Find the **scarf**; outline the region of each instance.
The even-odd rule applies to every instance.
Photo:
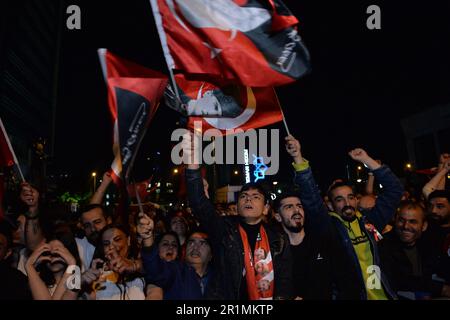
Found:
[[[243,244],[244,250],[244,260],[245,274],[248,292],[248,296],[250,300],[273,300],[274,284],[274,276],[272,260],[268,237],[262,225],[257,236],[254,253],[252,254],[247,235],[244,229],[239,224],[239,230]]]

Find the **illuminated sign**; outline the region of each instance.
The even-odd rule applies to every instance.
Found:
[[[250,173],[249,158],[249,154],[248,149],[244,149],[244,161],[245,179],[245,183],[250,183],[251,181]]]
[[[253,154],[254,159],[253,164],[255,167],[255,169],[253,173],[255,177],[255,181],[253,182],[256,182],[265,178],[265,172],[268,168],[267,165],[265,165],[263,161],[263,157],[257,157]]]

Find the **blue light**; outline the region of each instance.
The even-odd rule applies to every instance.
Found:
[[[253,164],[255,167],[253,174],[255,177],[255,181],[253,182],[256,182],[265,178],[265,171],[269,168],[264,164],[263,159],[263,157],[257,157],[257,156],[253,154],[254,159]]]

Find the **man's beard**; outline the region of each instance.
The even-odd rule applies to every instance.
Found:
[[[450,223],[450,215],[449,217],[445,217],[438,215],[431,214],[430,216],[432,220],[433,220],[439,225],[445,225]]]
[[[342,219],[348,222],[351,222],[355,220],[356,216],[356,210],[354,207],[350,206],[346,206],[342,208],[340,215]],[[351,210],[352,214],[350,215],[346,212],[350,212]]]
[[[300,233],[302,231],[303,227],[303,225],[301,224],[298,226],[285,226],[286,229],[292,233]]]
[[[100,234],[96,231],[92,232],[88,237],[86,234],[86,237],[91,244],[95,246],[97,246],[99,241],[99,238]]]
[[[289,231],[293,233],[300,233],[302,230],[304,226],[302,222],[296,223],[294,221],[294,225],[292,225],[288,223],[284,223],[285,228]],[[291,221],[292,217],[291,219],[287,222]]]

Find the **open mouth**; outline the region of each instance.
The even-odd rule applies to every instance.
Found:
[[[249,205],[245,205],[244,208],[248,210],[252,210],[253,208],[253,206]]]
[[[299,214],[294,214],[291,219],[297,222],[300,222],[301,221],[303,217]]]

